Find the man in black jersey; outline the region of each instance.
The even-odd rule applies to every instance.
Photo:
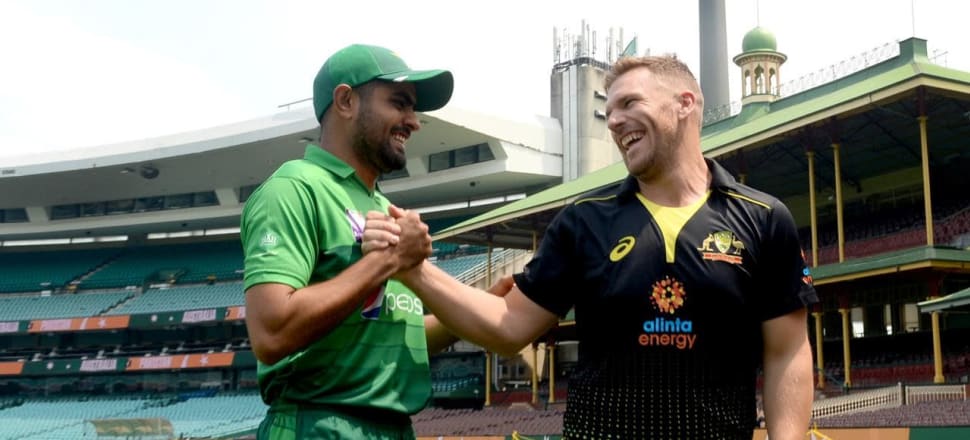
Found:
[[[689,69],[673,56],[621,58],[606,77],[608,126],[630,173],[625,180],[584,195],[562,210],[550,225],[533,260],[515,278],[516,286],[502,299],[461,284],[428,262],[398,275],[454,333],[491,350],[511,356],[549,329],[574,306],[579,343],[579,361],[570,379],[563,433],[566,438],[751,439],[756,420],[755,387],[759,365],[764,369],[763,400],[768,433],[772,440],[802,438],[807,430],[813,396],[811,352],[807,334],[806,307],[818,301],[800,251],[795,225],[788,209],[775,198],[740,184],[715,162],[702,157],[700,139],[704,96]],[[364,250],[412,244],[393,236],[401,230],[393,221],[402,212],[392,207],[391,214],[369,213]]]

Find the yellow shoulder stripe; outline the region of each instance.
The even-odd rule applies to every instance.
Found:
[[[615,194],[613,195],[602,197],[596,197],[590,198],[580,199],[574,202],[575,206],[581,203],[593,201],[602,201],[609,200],[617,197],[616,196]]]
[[[763,207],[767,209],[773,209],[767,203],[759,201],[744,195],[734,192],[727,190],[719,190],[729,196],[755,204]]]

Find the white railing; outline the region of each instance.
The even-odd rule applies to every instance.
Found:
[[[886,43],[850,58],[812,72],[781,85],[779,95],[784,98],[818,86],[829,83],[900,55],[900,50],[898,42],[894,43]]]
[[[949,400],[967,400],[966,386],[960,385],[931,385],[929,386],[910,386],[906,387],[906,405],[911,404],[930,401]]]
[[[493,272],[509,264],[514,263],[519,256],[529,252],[517,249],[504,249],[497,252],[493,252],[492,257],[492,264],[491,268]],[[455,278],[462,283],[470,285],[486,277],[489,267],[487,258],[481,263],[462,273],[457,275]]]
[[[849,395],[815,401],[813,405],[812,414],[813,419],[902,406],[916,403],[945,400],[967,400],[967,388],[963,385],[939,385],[917,386],[903,386],[901,383],[895,386],[870,390]]]
[[[902,383],[895,386],[865,391],[850,395],[819,400],[813,403],[812,415],[813,419],[843,414],[886,408],[898,407],[904,403],[903,398],[904,393]]]

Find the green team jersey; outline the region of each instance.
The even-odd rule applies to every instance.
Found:
[[[327,335],[272,365],[258,364],[257,376],[262,398],[269,405],[313,405],[375,408],[410,414],[420,411],[432,397],[422,302],[401,283],[391,280],[370,294],[361,306]],[[245,289],[260,283],[279,283],[299,288],[332,278],[361,258],[360,238],[363,232],[365,213],[372,210],[387,212],[388,200],[378,191],[370,191],[357,177],[353,168],[319,146],[309,144],[303,159],[286,162],[256,190],[246,202],[241,221],[241,238],[245,254]]]

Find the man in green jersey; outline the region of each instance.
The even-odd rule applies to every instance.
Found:
[[[430,235],[416,213],[403,213],[398,221],[407,231],[401,237],[422,244],[408,247],[408,252],[379,251],[362,256],[360,244],[366,211],[387,212],[389,203],[376,186],[379,175],[405,166],[405,142],[421,125],[415,112],[435,110],[447,104],[453,89],[453,74],[444,70],[413,71],[392,51],[376,46],[352,45],[333,54],[324,64],[314,80],[314,110],[321,127],[319,145],[308,145],[303,159],[286,162],[257,189],[247,201],[241,220],[241,238],[245,251],[246,324],[258,365],[258,381],[262,398],[271,407],[258,432],[259,439],[373,438],[377,439],[414,438],[409,415],[421,410],[432,396],[427,352],[445,347],[455,340],[433,317],[424,315],[422,302],[404,285],[389,278],[395,273],[423,262],[431,253]]]

